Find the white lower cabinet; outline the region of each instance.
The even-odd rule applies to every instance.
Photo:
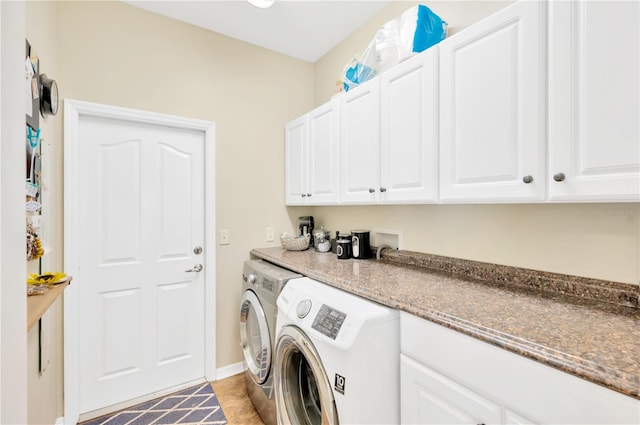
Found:
[[[640,424],[640,401],[505,350],[407,313],[401,313],[401,423],[406,424]]]
[[[464,424],[501,423],[501,409],[500,405],[459,384],[443,375],[405,355],[401,355],[401,377],[402,387],[401,402],[402,424]]]

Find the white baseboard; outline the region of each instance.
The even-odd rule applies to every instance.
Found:
[[[218,368],[217,367],[216,374],[216,380],[220,380],[232,376],[236,375],[244,371],[243,361],[233,364]]]

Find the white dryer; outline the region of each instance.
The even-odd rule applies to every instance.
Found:
[[[301,277],[301,275],[279,267],[261,260],[253,260],[244,262],[243,269],[243,292],[240,308],[240,336],[244,359],[245,370],[244,375],[248,395],[262,419],[265,425],[276,425],[276,409],[273,394],[273,383],[274,377],[273,366],[275,355],[276,318],[277,314],[276,299],[282,289],[290,279]]]
[[[275,389],[278,423],[299,425],[342,424],[397,424],[400,420],[399,408],[400,398],[399,371],[399,312],[308,278],[292,279],[279,295],[278,302]]]

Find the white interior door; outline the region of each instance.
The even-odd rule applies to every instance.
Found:
[[[73,282],[78,291],[78,387],[79,414],[99,410],[205,378],[205,349],[206,271],[209,266],[205,252],[205,133],[199,130],[111,117],[80,116],[77,132],[77,199],[81,212],[77,217],[77,275]]]

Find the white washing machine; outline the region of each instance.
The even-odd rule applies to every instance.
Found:
[[[275,397],[279,424],[309,425],[332,424],[397,424],[400,420],[399,408],[400,398],[399,365],[399,312],[308,278],[290,280],[278,298],[277,336],[275,376]]]
[[[274,378],[275,340],[277,308],[276,303],[277,296],[290,279],[301,277],[301,275],[279,267],[261,260],[252,260],[244,262],[243,269],[243,292],[240,308],[240,336],[243,353],[245,370],[244,374],[247,392],[257,411],[266,425],[276,425],[276,413],[273,383]]]

